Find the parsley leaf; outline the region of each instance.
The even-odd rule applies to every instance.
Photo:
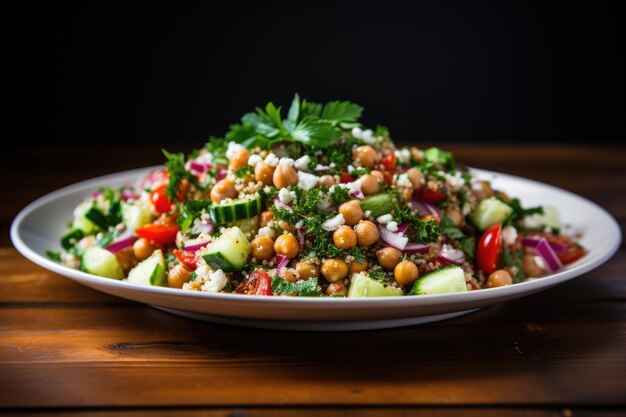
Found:
[[[362,116],[363,107],[348,101],[332,101],[323,106],[321,118],[330,121],[334,126],[341,122],[355,122]]]
[[[56,251],[48,250],[46,250],[45,253],[46,256],[51,259],[57,261],[61,261],[61,253]]]
[[[248,175],[253,175],[254,173],[254,167],[250,166],[251,165],[247,165],[244,167],[240,168],[235,171],[235,176],[238,178],[243,178]]]
[[[410,232],[415,235],[413,240],[420,243],[427,243],[436,241],[438,239],[441,232],[439,227],[437,224],[435,219],[423,220],[418,217],[412,209],[407,206],[401,208],[397,207],[396,212],[393,216],[395,221],[399,223],[409,223],[411,227]]]
[[[334,205],[338,206],[347,201],[351,199],[349,192],[346,188],[338,186],[334,186],[332,191],[331,194],[331,199]]]
[[[513,283],[518,283],[522,281],[525,277],[523,270],[523,265],[521,260],[523,253],[521,249],[516,250],[514,256],[511,252],[507,246],[503,244],[502,261],[503,266],[515,267],[517,269],[517,273],[513,278]]]
[[[440,220],[439,226],[441,230],[441,233],[446,235],[453,239],[462,239],[467,236],[459,229],[455,226],[453,220],[447,216],[443,215]]]
[[[439,164],[451,171],[453,171],[456,166],[454,158],[451,152],[442,150],[436,147],[432,147],[424,150],[424,156],[426,160]]]
[[[464,253],[466,257],[473,260],[475,258],[475,254],[476,242],[474,238],[467,238],[461,242],[461,249]]]
[[[197,218],[201,215],[202,211],[212,205],[212,200],[192,200],[184,203],[179,206],[179,214],[177,218],[177,222],[181,228],[181,233],[186,233],[188,229],[192,226],[196,218]]]
[[[294,283],[286,281],[280,277],[274,276],[271,280],[272,294],[297,294],[303,296],[321,296],[321,288],[316,278],[311,278],[305,281],[299,281]]]
[[[187,172],[185,169],[185,157],[183,153],[171,153],[163,149],[162,152],[167,157],[166,168],[170,175],[169,182],[165,192],[170,201],[178,201],[178,188],[181,180],[187,176]]]

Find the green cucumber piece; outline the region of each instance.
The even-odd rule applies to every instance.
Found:
[[[231,204],[221,205],[211,205],[208,209],[211,220],[217,225],[223,225],[227,223],[250,218],[258,215],[262,209],[262,202],[260,197],[256,197],[250,200],[234,200]]]
[[[107,230],[110,225],[106,215],[98,208],[91,206],[85,213],[85,217],[98,227],[103,230]]]
[[[81,261],[82,267],[85,272],[104,277],[116,279],[120,279],[124,278],[124,273],[115,255],[107,250],[96,246],[86,250],[82,256]]]
[[[162,251],[159,249],[153,252],[151,256],[141,262],[130,271],[128,277],[128,282],[141,285],[154,286],[167,286],[167,277],[164,257]]]
[[[439,148],[435,147],[431,147],[424,151],[424,156],[426,160],[433,162],[438,163],[450,170],[453,170],[455,167],[455,161],[452,153],[448,151],[444,151]]]
[[[132,232],[136,229],[151,222],[152,220],[152,214],[150,211],[143,208],[137,205],[123,202],[121,206],[122,216],[122,221],[128,230]]]
[[[203,258],[213,270],[234,271],[240,270],[246,265],[248,256],[250,255],[250,243],[240,228],[236,227],[232,227],[222,231],[222,235],[215,241],[208,246],[206,253]]]
[[[403,294],[402,289],[384,284],[371,278],[366,273],[356,273],[352,275],[348,294],[348,298],[378,297],[391,296],[402,296]]]
[[[414,295],[439,294],[462,292],[468,292],[463,269],[459,266],[449,265],[440,268],[430,272],[419,278],[414,284],[409,294]]]
[[[85,215],[93,206],[93,201],[88,201],[82,203],[78,205],[74,211],[74,217],[72,223],[73,227],[82,230],[85,236],[96,232],[98,228],[92,221],[88,219]]]
[[[84,237],[84,233],[81,229],[77,228],[73,228],[61,237],[61,246],[66,250],[68,250],[76,244],[80,240]]]
[[[506,204],[494,197],[490,197],[481,201],[476,209],[469,216],[472,222],[480,231],[484,231],[495,224],[502,223],[507,219],[512,212],[512,208]]]
[[[391,212],[394,208],[394,204],[392,200],[392,195],[385,193],[364,198],[360,203],[360,205],[363,211],[370,211],[373,218],[377,218],[383,215]]]
[[[543,206],[543,222],[544,226],[553,229],[561,229],[562,225],[559,213],[555,207],[551,206]]]

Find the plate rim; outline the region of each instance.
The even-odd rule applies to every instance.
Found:
[[[277,304],[296,307],[332,306],[338,308],[374,307],[391,303],[397,307],[439,304],[443,300],[451,302],[474,301],[484,301],[535,292],[552,287],[570,279],[577,277],[598,267],[607,262],[619,250],[622,240],[621,228],[614,216],[597,203],[570,191],[545,183],[527,178],[489,170],[474,168],[468,169],[481,175],[498,177],[517,181],[521,180],[534,186],[546,187],[551,191],[555,191],[583,201],[600,211],[607,217],[616,233],[616,238],[607,250],[592,260],[541,278],[523,282],[509,286],[484,289],[462,293],[440,294],[432,294],[416,297],[377,297],[355,298],[315,297],[272,297],[223,293],[210,293],[199,291],[183,291],[177,288],[144,286],[94,275],[73,269],[49,259],[30,248],[20,235],[20,227],[27,216],[40,206],[56,200],[76,191],[76,188],[87,188],[107,180],[136,175],[161,167],[157,165],[117,172],[88,179],[68,185],[48,193],[36,199],[24,207],[12,221],[10,229],[10,238],[16,249],[30,261],[48,270],[81,283],[87,282],[99,286],[113,287],[123,290],[132,290],[182,298],[203,298],[209,300],[239,302],[245,302],[249,304]]]

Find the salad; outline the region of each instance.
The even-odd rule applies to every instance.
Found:
[[[553,273],[586,254],[574,237],[563,235],[557,211],[549,206],[523,207],[520,201],[472,174],[468,169],[457,163],[451,153],[438,148],[395,147],[385,126],[367,129],[359,121],[363,107],[347,101],[334,101],[324,104],[309,102],[296,95],[286,113],[272,103],[246,114],[222,137],[211,137],[204,146],[188,155],[164,151],[166,166],[153,170],[136,185],[97,190],[74,209],[68,232],[61,239],[62,251],[48,254],[66,265],[95,275],[151,286],[167,286],[184,290],[269,296],[274,295],[338,297],[407,296],[471,291],[509,285]]]

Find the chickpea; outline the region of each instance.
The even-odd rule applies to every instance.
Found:
[[[279,220],[277,224],[279,228],[290,233],[293,233],[295,230],[295,226],[283,220]]]
[[[329,296],[340,296],[344,297],[348,295],[348,291],[345,285],[341,283],[337,282],[335,283],[331,283],[327,288],[325,293]]]
[[[361,185],[361,189],[364,195],[371,195],[378,194],[381,189],[380,183],[375,175],[367,174],[360,177]]]
[[[318,185],[322,186],[323,185],[327,186],[331,186],[335,184],[335,180],[333,176],[329,175],[325,175],[321,177],[320,177],[318,181]]]
[[[283,268],[279,274],[280,277],[289,282],[297,282],[298,280],[298,275],[297,271],[293,268]]]
[[[489,275],[487,282],[487,287],[492,288],[510,285],[512,285],[512,278],[510,274],[505,270],[501,269],[493,272]]]
[[[537,277],[541,275],[543,271],[540,267],[536,262],[533,255],[529,253],[523,255],[522,261],[524,274],[529,277]]]
[[[321,272],[328,282],[335,283],[343,279],[347,276],[349,269],[347,263],[340,259],[325,259],[322,263]]]
[[[412,285],[419,276],[419,271],[417,265],[411,261],[406,260],[397,264],[394,270],[394,277],[397,283],[401,285]]]
[[[189,282],[191,272],[186,269],[180,264],[169,270],[167,278],[168,286],[174,288],[182,288],[184,283]]]
[[[371,173],[371,175],[375,177],[378,181],[380,183],[384,182],[385,181],[384,176],[382,172],[377,170],[372,170]]]
[[[239,169],[248,165],[248,160],[250,156],[250,152],[246,149],[241,149],[233,154],[229,161],[229,168],[231,171],[235,171]]]
[[[369,264],[367,260],[365,260],[361,263],[360,263],[355,260],[355,261],[350,262],[349,267],[349,273],[351,274],[364,271],[368,269]]]
[[[133,247],[133,251],[135,258],[139,261],[146,259],[156,250],[156,246],[154,245],[148,240],[144,238],[140,238],[134,242]]]
[[[400,262],[402,256],[402,252],[396,248],[390,247],[379,249],[376,253],[377,258],[380,265],[384,268],[388,270],[393,270]]]
[[[357,147],[353,151],[353,158],[355,163],[363,167],[373,168],[376,162],[380,159],[380,155],[369,145],[366,145]]]
[[[256,164],[254,171],[256,181],[260,182],[264,185],[273,185],[273,177],[275,170],[275,168],[271,166],[264,162],[260,162]]]
[[[419,169],[414,167],[410,168],[407,172],[408,177],[412,184],[414,189],[418,189],[422,187],[423,175]]]
[[[463,214],[459,210],[453,209],[449,209],[446,214],[453,222],[456,227],[459,228],[462,226],[464,218]]]
[[[273,175],[273,182],[275,186],[279,189],[287,187],[291,185],[296,185],[298,181],[298,177],[297,173],[294,168],[288,165],[284,164],[279,164],[276,168]]]
[[[423,154],[421,152],[417,147],[414,146],[410,148],[411,156],[411,158],[412,160],[420,163],[423,162],[424,158]]]
[[[295,268],[298,274],[300,279],[304,280],[308,280],[310,278],[319,277],[319,270],[316,265],[312,262],[307,260],[301,260],[296,264]]]
[[[274,241],[270,238],[266,236],[259,236],[250,242],[251,252],[253,257],[259,260],[269,260],[273,257],[275,253],[274,248]]]
[[[374,223],[368,220],[361,221],[353,227],[357,237],[357,244],[360,246],[369,246],[375,243],[379,238],[379,233],[378,229]]]
[[[421,216],[420,219],[424,221],[435,220],[435,224],[439,224],[440,220],[440,217],[432,214],[428,214],[428,215]]]
[[[266,210],[261,213],[260,218],[260,226],[263,227],[267,226],[270,221],[274,220],[275,216],[273,212],[270,210]]]
[[[134,251],[132,247],[128,247],[124,249],[119,251],[115,255],[122,269],[125,273],[129,272],[137,263],[137,260],[134,254]]]
[[[292,259],[298,255],[300,249],[299,244],[297,240],[293,235],[289,234],[283,234],[278,237],[274,243],[274,251],[279,254],[283,255],[290,259]]]
[[[360,202],[357,200],[352,200],[339,205],[338,212],[344,216],[346,224],[350,225],[354,225],[363,219],[364,213],[360,206]]]
[[[235,189],[235,184],[231,179],[225,178],[215,184],[211,190],[210,195],[211,199],[214,203],[218,203],[227,198],[233,198],[237,197],[238,193]]]
[[[346,226],[344,225],[335,230],[333,234],[333,242],[338,248],[346,250],[352,249],[356,245],[357,241],[356,234],[350,226]]]

